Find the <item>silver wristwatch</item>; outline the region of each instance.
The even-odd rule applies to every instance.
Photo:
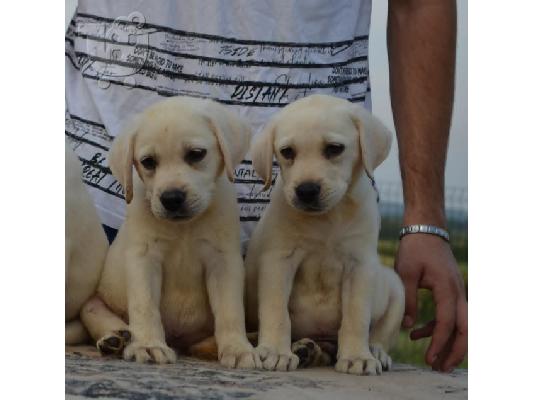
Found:
[[[401,238],[408,234],[421,233],[436,235],[440,237],[449,243],[449,233],[444,229],[431,225],[418,224],[416,225],[410,225],[402,227],[399,234],[399,239],[403,239]]]

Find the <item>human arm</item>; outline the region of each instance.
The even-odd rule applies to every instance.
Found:
[[[398,140],[405,209],[403,224],[430,224],[445,228],[446,224],[444,201],[444,172],[454,93],[454,75],[456,40],[456,4],[454,0],[390,0],[388,20],[388,48],[390,68],[390,86],[392,106]],[[461,276],[449,245],[440,238],[425,234],[406,235],[401,241],[396,259],[396,269],[404,283],[406,291],[406,310],[403,326],[411,327],[416,323],[417,309],[417,291],[419,287],[431,289],[436,306],[436,320],[411,333],[413,339],[432,335],[432,342],[426,353],[426,361],[436,369],[448,371],[461,362],[467,352],[467,305]]]

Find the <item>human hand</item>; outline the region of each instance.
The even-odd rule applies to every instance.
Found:
[[[404,283],[406,303],[403,327],[408,328],[413,327],[417,319],[417,288],[431,289],[436,311],[435,319],[426,323],[423,327],[413,330],[410,334],[410,339],[415,340],[432,336],[431,344],[427,350],[425,357],[426,362],[435,370],[450,372],[456,366],[461,363],[467,352],[467,303],[465,295],[464,284],[456,261],[448,243],[436,236],[427,234],[410,234],[403,237],[400,243],[395,262],[395,269]]]

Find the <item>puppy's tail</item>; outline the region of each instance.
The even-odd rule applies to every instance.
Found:
[[[188,348],[188,355],[201,359],[211,361],[218,361],[218,350],[216,341],[214,336],[205,339],[193,345]],[[258,335],[257,331],[252,333],[247,333],[247,337],[253,346],[257,346]]]

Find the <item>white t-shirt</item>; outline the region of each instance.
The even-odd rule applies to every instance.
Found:
[[[121,225],[125,212],[122,188],[111,175],[106,158],[112,141],[128,118],[164,97],[182,95],[211,98],[220,101],[251,122],[254,134],[258,133],[267,120],[283,106],[305,96],[315,93],[330,94],[370,106],[371,95],[368,68],[368,38],[372,0],[211,0],[177,1],[81,0],[66,35],[66,133],[83,164],[83,178],[93,197],[103,223],[117,229]],[[269,192],[259,192],[264,185],[254,172],[248,155],[235,172],[243,240],[245,244],[269,199]],[[276,179],[277,169],[275,165],[272,177]]]

